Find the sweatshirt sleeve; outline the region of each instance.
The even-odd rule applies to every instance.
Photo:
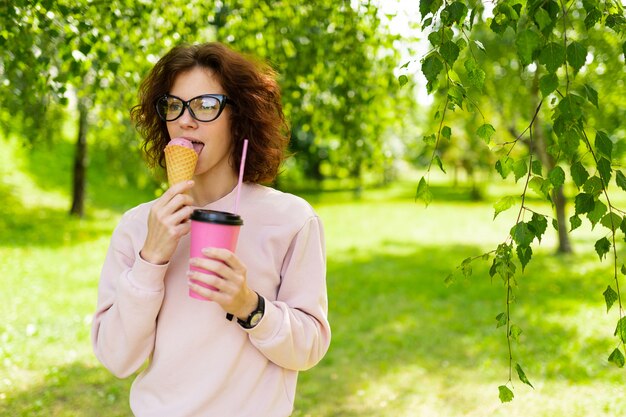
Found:
[[[121,378],[126,377],[137,371],[150,355],[154,346],[156,321],[164,296],[164,285],[163,281],[167,265],[153,265],[143,260],[139,255],[140,245],[138,233],[133,233],[133,228],[124,218],[113,234],[102,270],[98,290],[98,302],[92,325],[92,342],[95,354],[102,364],[115,375]]]
[[[281,271],[281,282],[276,301],[267,300],[263,319],[253,329],[247,330],[254,345],[270,360],[278,365],[291,370],[306,370],[317,364],[329,349],[331,335],[330,326],[327,318],[328,304],[326,284],[326,263],[323,227],[318,216],[311,216],[293,239],[286,254]]]

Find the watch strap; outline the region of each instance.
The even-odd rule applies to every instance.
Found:
[[[246,329],[250,329],[256,326],[262,317],[264,313],[265,309],[265,300],[260,294],[256,293],[257,294],[258,302],[257,307],[249,315],[246,320],[237,319],[238,324],[242,326],[242,327]],[[256,322],[252,323],[254,319]]]

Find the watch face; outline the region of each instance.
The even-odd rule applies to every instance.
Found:
[[[260,321],[263,316],[263,313],[261,312],[257,312],[251,317],[250,321],[250,325],[253,327],[257,325]]]

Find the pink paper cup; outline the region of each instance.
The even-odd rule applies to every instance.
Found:
[[[244,222],[239,215],[226,212],[210,210],[197,209],[191,214],[190,251],[190,258],[199,257],[208,258],[202,254],[202,249],[210,247],[224,248],[229,250],[235,252],[240,229]],[[208,300],[190,289],[189,296],[196,299],[203,300]],[[192,266],[189,266],[191,270],[214,275],[212,272]],[[215,287],[196,281],[192,281],[196,284],[215,291]]]

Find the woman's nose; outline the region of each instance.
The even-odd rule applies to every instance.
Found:
[[[185,107],[183,111],[183,113],[178,119],[179,126],[184,127],[194,127],[198,126],[196,121],[192,116],[189,108]]]

